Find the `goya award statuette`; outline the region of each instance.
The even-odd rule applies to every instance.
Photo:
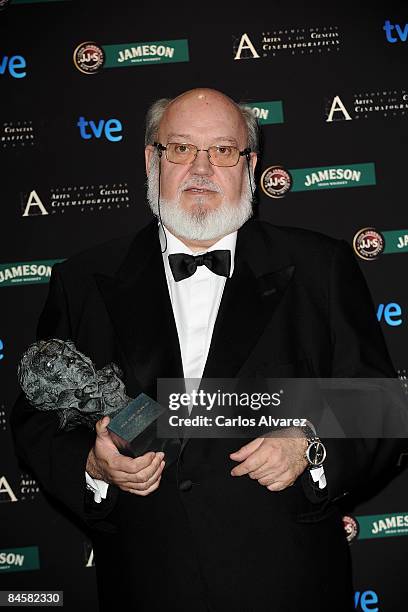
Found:
[[[18,366],[18,379],[24,393],[30,404],[37,409],[45,411],[52,410],[57,414],[59,421],[59,429],[67,431],[81,425],[94,429],[96,422],[105,416],[109,416],[111,420],[108,426],[112,439],[121,453],[133,457],[139,456],[149,451],[164,451],[166,458],[166,467],[177,458],[180,445],[179,439],[157,439],[157,421],[167,410],[150,397],[141,392],[134,400],[127,396],[125,386],[121,379],[122,373],[117,364],[111,363],[97,371],[90,358],[77,350],[73,342],[54,338],[46,340],[40,340],[30,345],[23,355]]]

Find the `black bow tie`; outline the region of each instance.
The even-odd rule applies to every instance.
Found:
[[[218,275],[228,277],[230,273],[231,261],[231,254],[230,250],[215,250],[196,256],[183,253],[176,253],[168,256],[169,264],[176,282],[180,281],[191,276],[196,272],[197,266],[204,265],[214,273]]]

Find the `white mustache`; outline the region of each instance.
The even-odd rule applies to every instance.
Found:
[[[180,193],[185,190],[193,188],[200,189],[205,189],[217,192],[223,194],[222,190],[219,186],[208,179],[203,177],[204,178],[194,178],[196,179],[191,178],[181,184],[179,188]]]

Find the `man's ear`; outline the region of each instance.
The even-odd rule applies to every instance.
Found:
[[[145,157],[146,175],[149,176],[150,168],[150,167],[152,156],[155,150],[154,146],[150,144],[147,144],[145,148]]]

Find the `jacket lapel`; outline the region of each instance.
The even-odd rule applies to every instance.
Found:
[[[94,273],[95,280],[104,301],[117,337],[127,375],[126,387],[129,394],[133,397],[142,391],[155,398],[157,378],[183,378],[183,372],[178,337],[166,280],[159,239],[157,224],[154,220],[136,235],[117,273],[112,277]]]
[[[257,221],[248,221],[238,232],[233,276],[227,279],[224,290],[200,387],[205,386],[205,379],[218,378],[235,378],[249,358],[257,342],[274,315],[294,275],[295,268],[288,253],[280,231],[270,226],[267,233]],[[190,438],[184,437],[182,451]]]
[[[214,330],[203,378],[232,378],[238,375],[240,370],[247,360],[266,326],[273,316],[294,274],[295,268],[283,244],[279,230],[272,230],[272,239],[256,220],[249,222],[238,232],[234,272],[231,278],[227,279]]]

